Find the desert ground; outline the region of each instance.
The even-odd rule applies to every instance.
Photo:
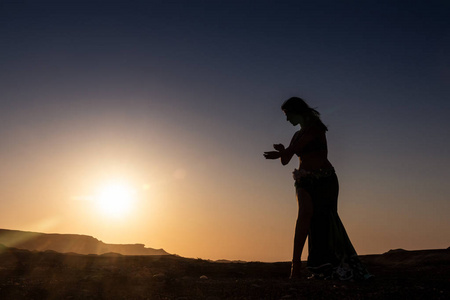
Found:
[[[267,263],[257,262],[216,262],[198,259],[189,259],[171,255],[157,256],[125,256],[113,253],[100,255],[82,255],[71,253],[64,254],[51,251],[40,252],[1,247],[0,252],[0,299],[177,299],[181,300],[194,299],[450,299],[450,249],[413,251],[393,250],[383,254],[361,256],[360,258],[375,277],[369,281],[361,282],[309,279],[307,270],[303,268],[303,278],[294,281],[288,279],[290,262]]]

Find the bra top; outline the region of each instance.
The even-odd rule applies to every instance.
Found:
[[[315,152],[327,151],[327,143],[325,142],[320,138],[317,138],[311,141],[299,150],[296,154],[297,155],[301,157],[303,155]]]

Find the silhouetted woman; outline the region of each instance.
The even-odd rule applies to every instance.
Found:
[[[275,151],[264,152],[265,159],[276,159],[280,158],[283,165],[287,165],[295,153],[300,159],[300,167],[293,172],[299,208],[295,231],[293,258],[291,272],[291,278],[300,276],[301,254],[308,235],[308,258],[307,267],[314,275],[321,278],[358,279],[365,279],[371,276],[360,262],[337,212],[337,203],[339,187],[334,168],[327,158],[328,153],[326,135],[327,128],[320,119],[319,111],[309,107],[303,99],[297,97],[293,97],[285,101],[281,107],[290,123],[295,126],[300,125],[301,129],[295,133],[287,149],[281,144],[274,144]]]

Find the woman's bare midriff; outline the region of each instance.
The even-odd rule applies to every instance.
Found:
[[[305,154],[301,157],[299,157],[300,163],[299,169],[302,169],[308,171],[312,171],[322,169],[328,169],[333,167],[332,165],[327,158],[327,154],[325,150],[323,153],[311,153]]]

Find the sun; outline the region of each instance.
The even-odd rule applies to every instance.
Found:
[[[110,183],[101,187],[98,191],[95,201],[99,212],[108,217],[119,218],[123,217],[129,214],[133,208],[135,200],[134,198],[135,192],[131,187],[123,183]]]

